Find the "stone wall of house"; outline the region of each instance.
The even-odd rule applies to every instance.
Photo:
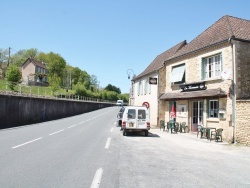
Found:
[[[201,78],[202,72],[201,68],[202,58],[211,56],[222,53],[222,68],[223,70],[227,69],[230,73],[232,70],[232,49],[230,43],[225,43],[220,45],[211,47],[205,50],[197,52],[181,58],[174,60],[170,61],[166,66],[166,83],[165,92],[169,92],[180,91],[179,85],[174,85],[169,82],[171,75],[172,67],[178,65],[185,63],[186,69],[185,76],[186,83],[189,83],[203,81]],[[219,101],[220,106],[219,109],[225,111],[225,115],[224,118],[206,118],[207,108],[207,102],[208,101],[204,100],[204,125],[207,126],[219,128],[223,128],[223,139],[228,140],[226,141],[232,140],[233,135],[233,131],[231,119],[232,111],[232,101],[230,95],[226,98],[220,98]],[[230,89],[231,85],[231,79],[223,80],[220,76],[215,79],[209,79],[205,80],[206,85],[208,89],[214,89],[221,88],[225,92],[229,94]],[[188,111],[186,120],[189,127],[191,131],[195,129],[191,125],[191,121],[192,99],[187,101],[176,101],[178,105],[187,105]],[[166,115],[165,119],[168,120],[169,114],[169,107],[166,103],[166,110],[165,115]]]
[[[250,100],[237,100],[236,103],[236,117],[235,128],[236,142],[250,146],[250,117],[249,113],[250,105]]]
[[[239,99],[249,99],[250,97],[250,43],[236,41],[234,42],[236,47],[235,50],[235,66],[237,78],[236,79],[236,98]]]
[[[33,63],[26,63],[22,68],[22,81],[24,82],[28,82],[28,77],[30,73],[35,73],[35,67]],[[31,78],[33,82],[35,78],[34,76],[32,77],[31,75],[30,80]]]
[[[178,85],[174,85],[169,82],[171,75],[172,67],[175,66],[183,64],[187,65],[186,66],[186,83],[189,83],[202,81],[201,76],[202,75],[201,70],[201,64],[202,58],[212,56],[219,53],[222,53],[222,59],[223,69],[228,69],[231,73],[232,69],[232,61],[231,48],[229,44],[228,43],[224,43],[224,44],[214,47],[209,48],[205,50],[192,54],[188,55],[190,56],[185,56],[185,58],[181,58],[177,60],[173,60],[166,65],[166,78],[167,82],[166,83],[165,92],[173,91],[176,90],[180,90]],[[214,89],[219,87],[224,91],[228,92],[231,85],[231,81],[229,80],[222,80],[221,77],[217,77],[219,78],[206,80],[205,79],[206,83],[207,89]]]
[[[158,95],[159,99],[165,92],[166,82],[166,71],[164,66],[163,68],[159,69],[159,77],[158,86],[159,84],[158,89],[159,87],[158,93],[159,91]],[[158,100],[158,102],[159,108],[158,106],[159,112],[159,118],[158,116],[159,122],[161,120],[162,120],[166,121],[165,117],[166,105],[166,101],[164,100]],[[159,123],[158,121],[158,126],[159,124]]]

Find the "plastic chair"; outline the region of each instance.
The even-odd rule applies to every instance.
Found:
[[[200,132],[201,136],[201,138],[203,133],[202,130],[202,126],[200,125],[198,125],[197,137],[198,137]]]
[[[170,126],[170,122],[167,122],[167,132],[169,132]]]
[[[165,121],[164,120],[160,120],[160,131],[162,127],[164,132],[165,130]]]
[[[179,123],[177,122],[176,121],[174,131],[177,133],[179,130]]]
[[[183,133],[181,132],[187,133],[189,131],[187,130],[188,128],[186,124],[186,122],[182,122],[180,125],[180,132]]]
[[[221,128],[220,128],[215,131],[213,131],[211,132],[210,141],[213,139],[217,141],[217,143],[219,139],[220,139],[222,143],[222,133],[223,129]]]

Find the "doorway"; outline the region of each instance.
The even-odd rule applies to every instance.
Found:
[[[192,132],[197,132],[198,128],[198,125],[203,124],[203,101],[193,101],[192,104]]]

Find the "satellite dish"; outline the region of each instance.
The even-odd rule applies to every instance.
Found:
[[[221,72],[221,76],[223,80],[228,80],[230,76],[230,73],[228,69],[226,69]]]

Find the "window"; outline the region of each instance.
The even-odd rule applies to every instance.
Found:
[[[139,82],[138,84],[137,93],[139,97],[140,94],[141,82]]]
[[[219,54],[217,55],[205,58],[202,59],[202,69],[203,67],[202,74],[202,78],[205,79],[219,77],[221,72],[221,54]]]
[[[185,64],[181,64],[183,65],[174,66],[172,69],[170,81],[172,83],[178,83],[176,84],[184,83],[185,81]]]
[[[147,81],[149,80],[145,79],[144,82],[144,95],[148,94],[147,93]]]
[[[131,119],[135,119],[136,115],[135,117],[135,109],[129,109],[128,112],[127,118]]]
[[[138,119],[146,119],[146,111],[144,110],[138,110]]]
[[[149,77],[148,80],[147,86],[148,94],[152,93],[151,92],[151,84],[149,82]]]
[[[219,101],[217,100],[209,100],[208,105],[209,103],[208,109],[209,107],[208,112],[209,113],[208,116],[210,118],[218,118],[219,106]]]
[[[140,82],[140,95],[144,94],[143,93],[143,84],[144,83]]]

